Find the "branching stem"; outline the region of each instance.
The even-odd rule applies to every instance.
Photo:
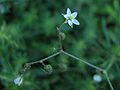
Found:
[[[106,71],[104,70],[103,72],[105,75],[108,82],[110,86],[111,90],[114,90],[113,86],[108,75]]]
[[[40,63],[44,66],[45,65],[44,62],[45,61],[50,59],[62,53],[70,57],[83,63],[89,66],[102,72],[104,73],[102,74],[105,74],[107,80],[110,86],[111,90],[115,90],[114,89],[108,75],[106,71],[103,69],[97,66],[92,64],[77,57],[63,50],[62,41],[62,39],[60,35],[61,31],[61,27],[66,23],[64,21],[63,25],[62,23],[60,27],[57,27],[58,37],[59,39],[60,51],[57,52],[43,59],[40,59],[40,60],[28,63],[26,63],[25,67],[24,71],[25,70],[24,72],[28,69],[26,68],[30,66],[31,68],[31,65],[35,64]],[[112,61],[111,64],[107,69],[109,69],[113,63]]]
[[[32,66],[31,65],[38,63],[41,63],[52,58],[53,57],[54,57],[61,53],[61,51],[57,52],[45,58],[34,62],[28,63],[25,64]]]
[[[103,69],[96,66],[85,61],[75,56],[64,51],[61,52],[64,53],[64,54],[73,58],[76,60],[78,60],[86,64],[91,67],[96,69],[100,71],[103,71]]]

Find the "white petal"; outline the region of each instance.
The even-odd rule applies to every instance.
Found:
[[[23,80],[24,79],[21,79],[18,84],[20,86]]]
[[[73,25],[72,21],[68,20],[68,24],[72,27],[73,27]]]
[[[67,15],[70,16],[71,14],[71,12],[69,8],[67,10]]]
[[[79,21],[75,19],[72,19],[72,22],[76,25],[80,25]]]
[[[62,15],[67,19],[68,19],[68,16],[66,15]]]
[[[14,82],[16,84],[18,84],[20,79],[20,77],[19,77],[15,79]]]
[[[72,18],[76,18],[77,14],[77,12],[75,12],[71,14]]]
[[[14,81],[15,84],[19,86],[20,86],[23,80],[21,77],[17,77]]]

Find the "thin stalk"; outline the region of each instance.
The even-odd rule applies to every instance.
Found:
[[[60,32],[61,32],[59,28],[57,28],[58,36],[59,40],[60,50],[63,50],[62,41],[60,34]]]
[[[62,52],[61,51],[54,53],[54,54],[49,56],[45,58],[34,62],[28,63],[25,64],[27,65],[32,65],[37,63],[41,63],[49,59],[51,59],[51,58],[56,56]]]
[[[82,62],[93,68],[94,68],[100,71],[103,71],[103,69],[96,66],[83,60],[75,56],[64,51],[62,51],[62,53],[73,58]]]
[[[108,75],[106,71],[103,71],[103,72],[105,75],[108,82],[110,86],[111,90],[114,90],[113,86]]]
[[[91,67],[103,72],[105,75],[110,86],[111,90],[115,90],[114,89],[108,75],[106,71],[101,68],[98,67],[94,65],[83,60],[75,56],[64,51],[62,51],[62,53],[73,58],[82,62],[86,64]]]
[[[61,31],[61,28],[65,23],[66,22],[62,23],[58,28],[57,26],[58,37],[60,46],[60,50],[63,50],[62,41],[62,39],[60,35]]]

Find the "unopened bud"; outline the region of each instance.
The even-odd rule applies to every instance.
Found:
[[[59,34],[62,40],[64,40],[66,36],[63,32],[60,32]]]
[[[14,79],[14,83],[19,86],[22,84],[23,80],[24,79],[20,76],[18,76],[18,77]]]
[[[45,72],[49,74],[51,74],[53,71],[53,69],[51,65],[49,64],[47,65],[45,65],[44,68]]]
[[[59,69],[62,73],[63,72],[67,71],[67,65],[63,63],[61,64],[59,64]]]
[[[102,81],[102,77],[98,74],[96,74],[93,76],[93,80],[98,83]]]

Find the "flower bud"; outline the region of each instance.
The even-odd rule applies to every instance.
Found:
[[[19,86],[22,84],[23,80],[24,79],[20,76],[18,76],[15,80],[14,78],[14,83]]]
[[[98,74],[96,74],[93,76],[93,80],[98,83],[102,81],[102,77]]]
[[[49,74],[51,74],[53,71],[53,69],[51,65],[49,64],[47,65],[45,65],[44,68],[45,72]]]
[[[64,40],[66,36],[63,32],[60,32],[59,34],[62,40]]]

